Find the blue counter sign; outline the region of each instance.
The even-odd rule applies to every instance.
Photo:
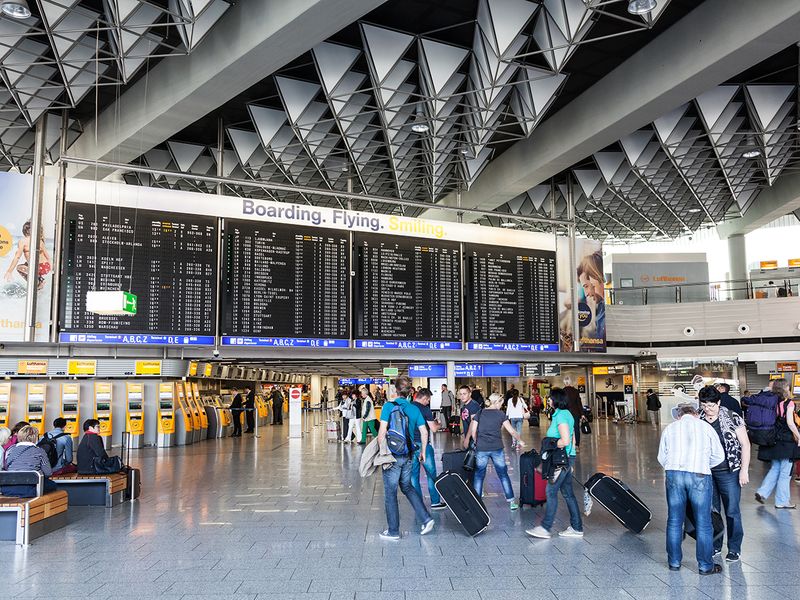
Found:
[[[410,377],[429,378],[446,378],[446,364],[410,364],[408,368],[408,373]]]
[[[302,338],[257,337],[223,336],[221,342],[223,346],[256,347],[287,347],[310,348],[349,348],[349,340],[344,339]]]
[[[70,333],[60,332],[59,337],[59,343],[70,344],[98,344],[121,345],[159,345],[182,346],[215,346],[215,336],[160,335],[144,334],[110,334],[88,333]]]

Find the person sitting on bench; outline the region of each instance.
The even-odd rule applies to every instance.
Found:
[[[105,449],[103,440],[99,434],[100,422],[96,419],[87,419],[83,424],[84,435],[78,446],[77,455],[77,469],[79,474],[90,474],[107,473],[112,471],[106,469],[98,470],[98,464],[110,463],[109,457]],[[118,472],[120,468],[116,468],[112,472]]]
[[[67,424],[66,418],[58,417],[53,422],[53,429],[49,432],[45,433],[44,438],[48,438],[52,443],[54,454],[52,457],[44,443],[40,440],[39,445],[48,453],[53,471],[54,476],[75,472],[77,469],[73,462],[73,446],[72,437],[63,431]],[[53,456],[56,456],[56,461],[53,465]]]
[[[57,490],[56,484],[49,478],[52,473],[52,468],[48,457],[44,450],[37,446],[39,436],[37,430],[30,425],[26,425],[17,432],[17,443],[9,449],[6,455],[6,471],[38,471],[44,475],[44,481],[43,494]],[[34,485],[4,485],[2,489],[2,495],[26,498],[36,497],[36,490]]]

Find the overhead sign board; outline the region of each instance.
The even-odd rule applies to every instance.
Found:
[[[387,377],[395,377],[399,375],[399,369],[395,367],[384,367],[383,370],[383,375]]]
[[[413,364],[408,366],[408,372],[410,377],[429,378],[443,378],[447,376],[446,364]]]
[[[777,362],[777,371],[780,373],[793,373],[798,371],[798,362]]]
[[[19,375],[46,375],[48,368],[48,360],[18,360],[17,373]]]
[[[96,374],[97,360],[77,359],[70,359],[68,362],[67,374],[71,376],[95,376]]]
[[[197,376],[198,370],[198,364],[196,361],[192,361],[189,365],[188,375],[191,377]]]
[[[162,361],[158,360],[137,360],[135,364],[135,374],[138,376],[160,376],[162,371]]]
[[[455,377],[519,377],[520,373],[520,364],[504,363],[455,363]]]

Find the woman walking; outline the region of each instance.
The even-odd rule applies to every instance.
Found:
[[[496,393],[489,397],[489,407],[482,410],[473,415],[469,431],[463,442],[463,448],[467,448],[470,440],[474,440],[476,449],[476,467],[474,475],[473,486],[477,496],[481,497],[487,467],[490,459],[503,487],[505,496],[511,510],[517,510],[519,506],[516,502],[512,485],[508,472],[503,451],[502,429],[506,430],[516,442],[516,446],[525,447],[517,432],[510,424],[507,415],[501,411],[503,396]]]
[[[569,404],[567,396],[564,390],[559,388],[552,388],[550,396],[550,408],[554,410],[551,423],[546,433],[547,438],[557,438],[557,447],[565,449],[569,462],[569,466],[561,470],[557,478],[552,483],[548,481],[546,491],[546,508],[544,517],[540,525],[525,532],[532,537],[547,539],[552,535],[550,531],[554,523],[558,504],[558,494],[560,490],[568,507],[571,525],[558,535],[562,537],[583,537],[583,528],[581,515],[572,486],[575,460],[575,450],[574,441],[575,421],[568,408]]]
[[[516,431],[519,437],[521,437],[523,421],[529,416],[528,410],[524,400],[520,399],[519,390],[513,389],[511,392],[511,396],[508,402],[506,410],[506,414],[512,426]],[[512,448],[516,448],[517,444],[515,439],[512,443]]]
[[[788,381],[784,378],[772,381],[772,392],[778,397],[777,416],[775,425],[776,437],[776,444],[772,446],[759,446],[758,460],[769,461],[771,466],[760,487],[755,493],[755,500],[763,504],[775,489],[775,509],[795,509],[797,505],[791,504],[790,493],[791,473],[794,460],[800,458],[800,434],[794,420],[796,407],[791,398]]]
[[[373,397],[366,386],[362,385],[359,389],[362,401],[362,414],[360,416],[362,420],[362,427],[360,444],[365,446],[367,438],[367,431],[369,430],[374,438],[378,436],[376,425],[377,422],[375,418],[376,414],[375,410]]]

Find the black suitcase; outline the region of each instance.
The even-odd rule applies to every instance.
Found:
[[[592,497],[627,528],[635,533],[641,533],[649,523],[652,517],[651,512],[629,487],[619,480],[601,473],[596,473],[586,483],[584,487]]]
[[[442,472],[450,471],[457,474],[471,486],[472,484],[474,472],[465,470],[463,466],[466,451],[461,450],[443,453],[441,458],[442,464]]]
[[[530,427],[539,427],[540,423],[539,413],[532,413],[530,417],[528,419],[528,423]]]
[[[725,529],[725,525],[723,517],[718,511],[712,510],[711,517],[712,515],[713,540],[715,547],[721,548]],[[684,534],[689,536],[696,540],[696,531],[693,510],[691,504],[687,502],[686,511],[686,515],[684,523]]]
[[[459,435],[461,434],[461,420],[459,416],[454,416],[449,419],[447,426],[449,433]]]
[[[445,472],[435,479],[435,488],[448,507],[470,536],[478,535],[487,529],[490,523],[490,517],[481,499],[477,497],[471,486],[457,473]]]
[[[127,487],[124,495],[126,500],[130,501],[139,498],[141,491],[141,476],[140,469],[129,467],[127,471]]]
[[[541,475],[536,469],[541,463],[541,457],[535,449],[533,449],[520,455],[519,463],[520,471],[520,488],[519,505],[524,505],[539,506],[546,503],[546,482]]]

